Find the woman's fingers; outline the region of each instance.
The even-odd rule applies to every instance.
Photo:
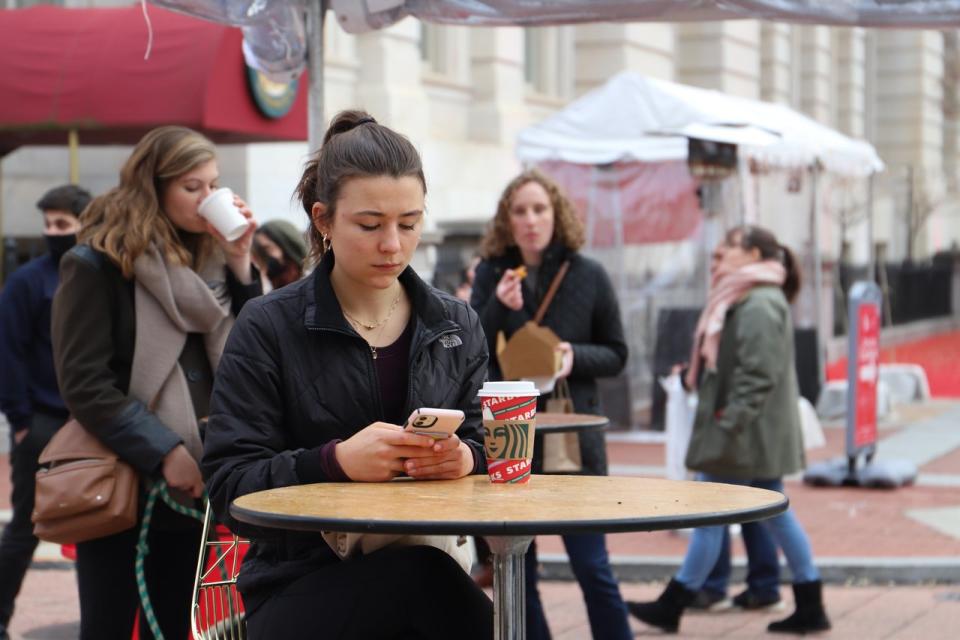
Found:
[[[405,471],[412,477],[419,479],[435,479],[441,477],[449,477],[454,478],[459,477],[459,472],[460,466],[459,459],[442,458],[440,459],[429,459],[407,460],[405,464]],[[431,460],[429,463],[424,460]]]

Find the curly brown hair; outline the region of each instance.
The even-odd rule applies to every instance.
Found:
[[[572,204],[555,182],[536,169],[529,169],[516,176],[505,188],[499,200],[496,213],[481,242],[480,253],[485,258],[501,256],[511,247],[516,246],[510,224],[510,208],[513,197],[518,189],[530,182],[535,182],[544,188],[549,198],[554,214],[554,231],[553,242],[560,242],[569,249],[575,251],[582,247],[585,241],[583,226]]]

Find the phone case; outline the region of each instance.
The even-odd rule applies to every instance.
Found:
[[[404,428],[418,434],[425,435],[438,439],[448,438],[457,430],[464,420],[464,415],[462,411],[458,410],[430,408],[419,408],[412,412]]]

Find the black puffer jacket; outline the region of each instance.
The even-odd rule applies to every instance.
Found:
[[[595,378],[616,375],[624,368],[628,354],[617,299],[608,275],[598,262],[558,245],[552,245],[545,251],[535,292],[526,279],[522,284],[524,305],[520,311],[509,310],[496,297],[495,291],[505,269],[518,267],[523,261],[515,246],[501,256],[482,261],[476,268],[471,304],[479,313],[491,354],[495,352],[496,333],[502,330],[508,338],[534,316],[541,301],[564,260],[570,260],[570,267],[542,322],[563,340],[571,343],[574,353],[574,365],[568,380],[576,411],[591,414],[602,414]],[[581,432],[580,438],[584,474],[605,475],[607,471],[605,440],[602,432]],[[534,472],[541,470],[542,439],[538,438],[535,447]],[[491,379],[501,379],[495,356],[491,357]],[[543,410],[545,398],[541,398],[539,410]]]
[[[235,498],[260,490],[328,480],[320,464],[320,448],[332,439],[346,439],[373,422],[383,420],[375,369],[368,346],[345,320],[329,279],[334,260],[330,253],[310,277],[247,303],[228,339],[216,377],[202,465],[214,511],[235,533],[255,539],[240,575],[240,586],[248,605],[257,606],[278,583],[291,581],[325,564],[339,562],[318,533],[306,533],[249,526],[230,517],[228,507]],[[458,408],[467,416],[457,435],[475,451],[476,472],[484,472],[482,424],[477,393],[487,374],[487,349],[476,313],[463,302],[428,286],[409,268],[399,277],[412,301],[416,325],[410,348],[410,372],[405,414],[418,407]]]

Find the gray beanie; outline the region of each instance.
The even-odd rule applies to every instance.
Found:
[[[304,238],[304,233],[291,223],[285,220],[277,219],[265,223],[258,228],[258,232],[262,232],[271,240],[279,246],[287,258],[294,261],[298,264],[302,263],[307,253],[306,244]]]

